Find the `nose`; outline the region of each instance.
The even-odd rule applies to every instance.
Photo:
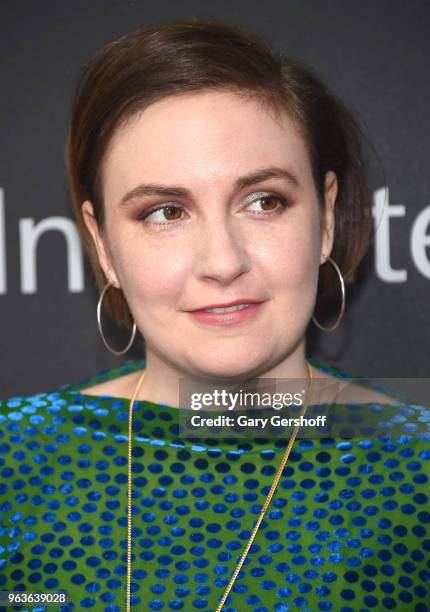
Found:
[[[202,279],[209,278],[227,284],[243,273],[250,269],[250,260],[246,246],[246,240],[239,227],[234,226],[234,221],[223,220],[211,218],[211,220],[207,219],[205,225],[199,229],[198,246],[195,259],[195,270],[198,277]]]

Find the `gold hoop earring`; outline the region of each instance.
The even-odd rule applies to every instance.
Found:
[[[345,285],[343,277],[341,272],[338,266],[334,260],[330,256],[326,257],[324,255],[324,264],[328,261],[332,264],[336,271],[338,275],[340,283],[342,300],[341,307],[338,317],[334,324],[330,326],[326,327],[322,326],[316,319],[314,315],[312,318],[313,321],[318,328],[324,331],[334,331],[338,327],[341,320],[344,314],[346,298],[345,297]]]
[[[101,308],[104,297],[107,290],[110,286],[114,286],[111,281],[108,281],[104,287],[100,295],[97,306],[97,320],[99,332],[103,342],[108,350],[115,355],[119,356],[125,353],[129,350],[132,345],[134,341],[137,329],[136,323],[133,321],[133,327],[131,337],[126,347],[119,351],[115,350],[111,348],[106,340],[102,330],[101,317]]]

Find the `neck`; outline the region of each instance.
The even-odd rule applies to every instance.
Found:
[[[234,379],[217,378],[208,373],[196,372],[191,369],[179,368],[173,363],[160,358],[147,347],[147,354],[145,376],[136,399],[144,399],[151,402],[175,406],[179,406],[179,383],[181,378],[198,378],[210,377],[215,382],[221,385],[226,381],[230,384],[252,378],[280,378],[309,380],[309,369],[305,354],[305,341],[298,345],[294,351],[277,363],[273,364],[269,367],[261,366],[249,372],[244,373]],[[130,398],[134,390],[141,373],[137,372],[130,385]]]

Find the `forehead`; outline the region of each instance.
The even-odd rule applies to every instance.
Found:
[[[277,114],[253,98],[245,98],[235,93],[223,91],[203,91],[195,93],[168,97],[151,105],[141,112],[134,115],[114,133],[105,154],[102,174],[105,194],[108,198],[114,192],[132,187],[136,180],[147,179],[178,184],[188,180],[196,189],[231,182],[238,176],[257,168],[272,165],[287,166],[304,181],[310,180],[310,166],[306,143],[286,111]]]

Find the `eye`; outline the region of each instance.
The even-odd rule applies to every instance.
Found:
[[[182,206],[179,206],[173,203],[167,203],[142,213],[138,217],[138,221],[147,222],[162,229],[184,219],[181,213],[185,212]],[[252,206],[260,206],[260,210],[256,209],[252,210],[253,215],[262,216],[267,216],[280,213],[289,206],[289,202],[283,197],[273,193],[267,192],[251,193],[246,199],[250,202],[246,207],[248,209]]]
[[[247,208],[249,209],[251,206],[256,205],[261,206],[263,212],[253,209],[258,215],[269,215],[272,213],[280,212],[289,206],[288,201],[284,198],[275,194],[269,193],[261,193],[261,194],[252,194],[253,199],[250,203]],[[256,195],[260,197],[255,198]]]
[[[171,222],[179,221],[181,219],[180,215],[183,211],[183,209],[173,204],[167,204],[149,211],[140,216],[140,220],[149,220],[153,223],[162,225],[163,224],[168,224]]]

